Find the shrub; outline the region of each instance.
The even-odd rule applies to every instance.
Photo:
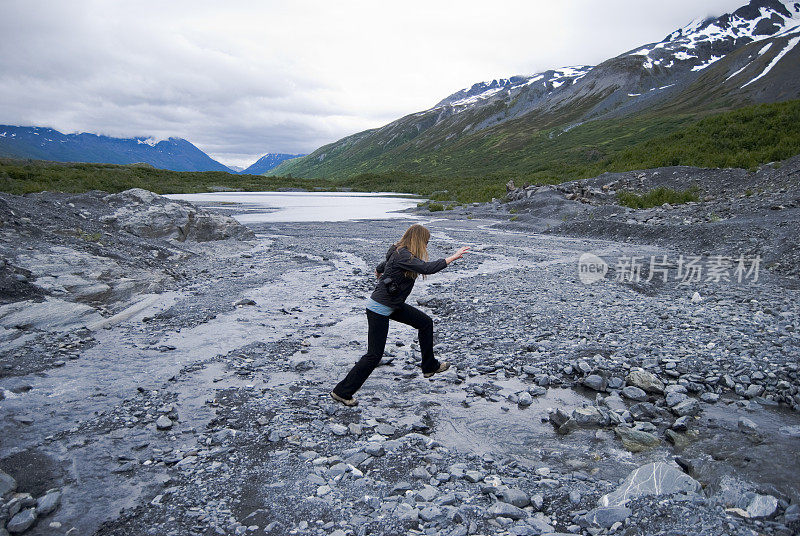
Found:
[[[430,212],[442,211],[444,210],[444,206],[440,203],[431,203],[427,206]]]
[[[619,204],[636,209],[643,209],[663,205],[664,203],[675,204],[681,204],[689,202],[698,201],[699,188],[694,186],[686,190],[680,191],[664,187],[660,187],[642,194],[638,194],[631,191],[621,191],[617,192],[617,197]]]

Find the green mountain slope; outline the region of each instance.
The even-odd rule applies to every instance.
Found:
[[[453,104],[446,99],[432,109],[403,117],[380,128],[359,133],[322,147],[308,156],[287,162],[270,171],[273,175],[343,180],[362,174],[402,174],[407,182],[411,176],[433,177],[437,179],[485,177],[494,184],[512,178],[519,182],[555,182],[590,176],[623,164],[620,153],[639,144],[680,131],[703,118],[757,103],[783,101],[800,98],[800,79],[797,68],[800,63],[800,46],[795,47],[800,35],[797,28],[755,41],[731,43],[717,55],[717,49],[709,49],[704,63],[679,69],[643,63],[641,55],[627,53],[607,61],[557,85],[522,84],[500,95],[467,105]],[[777,146],[774,152],[783,154],[783,148]],[[744,159],[745,165],[752,165],[752,159]]]

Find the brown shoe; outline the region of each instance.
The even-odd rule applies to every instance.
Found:
[[[331,391],[330,396],[335,400],[349,407],[353,407],[358,405],[358,401],[354,398],[347,399],[340,396],[335,393],[336,392]]]
[[[441,362],[440,365],[437,370],[423,374],[424,378],[429,378],[433,376],[434,374],[443,372],[449,369],[450,365],[449,362],[444,361],[446,362]]]

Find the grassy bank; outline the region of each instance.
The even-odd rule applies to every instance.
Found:
[[[62,163],[31,160],[0,159],[0,191],[19,194],[43,191],[83,192],[91,190],[101,190],[109,192],[117,192],[136,187],[143,188],[160,194],[171,193],[192,193],[213,191],[222,188],[246,191],[267,191],[285,188],[331,188],[329,181],[310,179],[275,178],[256,175],[241,175],[222,172],[180,172],[158,169],[147,166],[80,163]]]

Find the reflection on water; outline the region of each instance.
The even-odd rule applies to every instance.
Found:
[[[204,207],[231,210],[232,216],[242,223],[321,221],[327,222],[372,219],[408,218],[413,216],[398,211],[416,206],[422,198],[402,194],[350,192],[217,192],[194,194],[170,194],[166,196],[172,199],[189,201]]]

